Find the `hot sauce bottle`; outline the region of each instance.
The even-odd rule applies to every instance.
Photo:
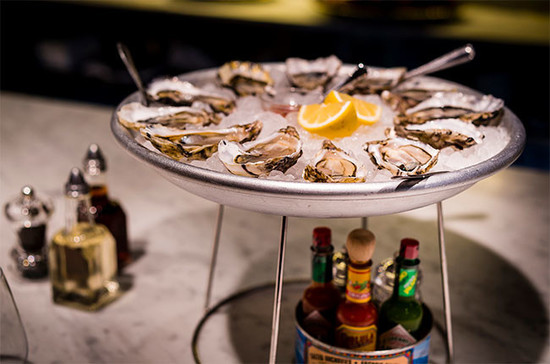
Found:
[[[331,230],[326,227],[318,227],[313,230],[312,257],[312,282],[306,289],[303,294],[302,301],[302,311],[303,317],[302,326],[306,332],[317,339],[327,343],[332,343],[334,334],[334,323],[336,310],[341,300],[341,295],[339,289],[333,284],[332,261],[333,247],[331,243]]]
[[[375,246],[375,236],[371,231],[363,229],[355,229],[349,233],[346,243],[347,252],[349,256],[348,275],[345,301],[340,304],[337,311],[336,346],[357,351],[376,351],[378,312],[371,299],[371,276],[372,256]]]
[[[421,302],[415,296],[419,263],[418,255],[419,243],[416,239],[405,238],[401,242],[399,255],[396,259],[396,267],[394,288],[392,296],[381,305],[380,312],[380,320],[379,329],[381,334],[379,340],[380,349],[390,349],[402,347],[413,344],[417,340],[415,336],[420,328],[423,316],[423,310]]]

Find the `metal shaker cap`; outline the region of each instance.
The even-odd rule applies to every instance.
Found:
[[[84,171],[87,174],[93,176],[98,175],[102,172],[104,172],[107,170],[107,166],[106,161],[100,148],[97,144],[94,143],[89,146],[86,155],[83,161]]]
[[[53,212],[53,205],[50,199],[44,196],[37,196],[32,186],[26,185],[21,188],[21,193],[5,204],[4,209],[5,214],[9,221],[19,223],[26,227],[30,227],[41,223],[45,223]]]
[[[86,182],[80,169],[74,166],[71,170],[67,183],[65,185],[65,191],[66,195],[73,197],[77,197],[80,195],[88,194],[90,191],[90,187]]]

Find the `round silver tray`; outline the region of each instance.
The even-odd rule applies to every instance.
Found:
[[[383,182],[349,183],[337,184],[281,181],[244,177],[219,172],[176,161],[159,153],[151,151],[136,141],[131,133],[118,122],[116,112],[122,105],[134,101],[139,101],[139,94],[135,92],[122,101],[118,106],[111,119],[111,129],[116,139],[132,156],[156,169],[163,177],[187,191],[220,204],[258,212],[283,216],[329,218],[360,217],[383,215],[407,211],[429,205],[449,198],[465,190],[477,182],[507,167],[519,157],[525,144],[525,130],[520,120],[507,107],[499,127],[506,129],[511,137],[509,142],[503,150],[489,159],[466,168],[441,174],[436,174],[422,180],[409,180],[393,179]],[[210,69],[183,74],[180,78],[199,84],[207,80],[213,80],[216,70]],[[479,93],[460,85],[456,86],[474,93]]]

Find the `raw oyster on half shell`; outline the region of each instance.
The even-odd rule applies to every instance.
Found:
[[[338,72],[342,64],[341,60],[337,57],[333,55],[323,58],[319,58],[310,61],[305,59],[293,57],[287,59],[285,63],[287,76],[293,86],[308,90],[313,90],[319,87],[324,87]]]
[[[245,61],[230,61],[221,66],[218,70],[218,76],[223,86],[229,87],[235,91],[240,96],[255,95],[259,95],[265,92],[271,93],[274,82],[268,71],[261,65],[257,63]]]
[[[313,159],[305,168],[303,172],[303,178],[308,181],[313,182],[346,183],[364,182],[366,174],[362,165],[359,161],[353,158],[343,150],[335,146],[331,141],[327,139],[323,141],[322,149],[315,155]]]
[[[213,123],[218,124],[221,119],[218,115],[200,108],[184,106],[175,107],[171,106],[156,107],[152,106],[148,107],[138,102],[133,102],[128,104],[123,105],[117,112],[119,122],[126,127],[134,130],[138,130],[146,126],[159,125],[183,129],[190,125],[201,126],[206,126]]]
[[[384,140],[372,141],[366,142],[363,148],[370,156],[374,164],[380,169],[388,169],[394,176],[413,175],[423,174],[430,170],[437,162],[439,154],[439,150],[421,142],[404,138],[389,138]]]
[[[457,118],[475,125],[496,125],[500,120],[503,114],[504,108],[504,103],[502,99],[496,98],[491,95],[484,95],[480,97],[475,95],[452,91],[450,92],[437,92],[429,98],[406,110],[404,114],[396,116],[400,122],[413,123],[423,123],[429,120],[448,118]]]
[[[420,124],[396,124],[394,127],[396,135],[420,141],[430,145],[435,148],[439,149],[450,146],[460,150],[482,142],[484,137],[483,133],[480,132],[477,127],[472,124],[466,123],[459,119],[439,119],[433,120]]]
[[[178,106],[189,106],[198,101],[203,102],[211,106],[214,111],[229,114],[235,109],[235,101],[222,93],[207,91],[200,88],[187,81],[183,81],[176,77],[169,78],[157,79],[150,83],[147,89],[147,94],[153,102],[167,105]]]
[[[223,140],[219,143],[218,150],[218,156],[229,172],[236,175],[257,177],[262,176],[266,176],[272,171],[276,170],[284,173],[295,164],[302,154],[302,144],[299,135],[293,126],[289,126],[281,129],[267,137],[259,140],[244,144],[227,140]]]
[[[367,67],[367,72],[342,86],[338,91],[352,95],[355,94],[370,94],[379,93],[385,90],[389,90],[399,84],[403,78],[406,72],[406,68],[402,67],[388,68],[383,68]]]
[[[141,129],[141,135],[150,142],[157,149],[164,154],[176,160],[186,159],[187,160],[205,160],[218,150],[218,145],[221,140],[225,140],[235,142],[244,142],[254,140],[259,134],[263,125],[259,120],[248,124],[235,125],[228,128],[220,129],[184,130],[161,126],[149,126]]]
[[[405,81],[390,90],[385,90],[381,93],[381,97],[393,110],[404,114],[406,110],[415,106],[421,102],[431,97],[438,92],[443,92],[456,91],[456,88],[449,85],[444,84],[440,81],[434,80],[427,78],[420,80],[414,77],[413,79]]]

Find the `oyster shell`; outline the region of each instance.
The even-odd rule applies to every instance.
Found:
[[[303,172],[303,178],[308,181],[313,182],[346,183],[364,182],[366,173],[361,163],[353,158],[343,150],[337,147],[329,140],[324,140],[321,150],[316,154],[311,163],[306,166]]]
[[[288,126],[279,130],[266,138],[245,144],[223,140],[219,143],[218,152],[218,157],[229,171],[234,174],[244,176],[254,176],[252,177],[266,176],[272,171],[276,170],[284,173],[295,164],[302,154],[302,144],[299,135],[293,126]]]
[[[274,82],[269,73],[261,64],[251,62],[231,61],[221,66],[218,70],[218,76],[222,84],[223,85],[232,88],[239,96],[258,95],[266,92],[270,93]]]
[[[195,125],[206,126],[212,123],[217,124],[220,122],[221,118],[217,115],[213,113],[209,113],[203,109],[185,106],[175,107],[168,106],[164,107],[149,107],[137,102],[127,104],[123,105],[117,113],[119,122],[126,127],[131,129],[138,130],[144,127],[154,125],[159,125],[183,129],[191,124]]]
[[[384,90],[388,90],[396,86],[403,78],[406,72],[406,68],[402,67],[388,68],[382,68],[368,67],[366,73],[356,78],[352,81],[340,87],[338,91],[352,95],[355,94],[370,94],[379,93]]]
[[[422,124],[399,124],[395,125],[395,133],[399,136],[421,141],[435,148],[439,149],[450,146],[460,150],[482,142],[484,135],[473,125],[465,122],[459,119],[450,119],[439,119],[428,121]]]
[[[429,98],[406,110],[404,114],[397,117],[400,122],[413,123],[423,123],[429,120],[445,118],[457,118],[475,125],[496,125],[500,120],[503,114],[504,108],[504,103],[502,99],[496,98],[491,95],[484,95],[480,97],[471,94],[467,94],[460,92],[437,92]]]
[[[287,59],[285,63],[286,67],[286,74],[292,85],[303,89],[310,90],[325,86],[338,72],[342,64],[341,60],[337,57],[333,55],[323,58],[318,58],[311,61],[305,59],[292,57]]]
[[[443,84],[439,81],[433,81],[430,79],[426,79],[420,80],[413,78],[402,83],[390,90],[385,90],[381,93],[381,97],[393,110],[404,114],[406,110],[415,106],[421,102],[431,97],[437,92],[456,91],[456,88]]]
[[[238,142],[243,142],[254,140],[258,135],[262,128],[262,122],[259,120],[248,124],[236,125],[223,129],[183,130],[161,126],[148,126],[141,129],[141,135],[150,142],[157,149],[164,154],[174,159],[179,160],[184,158],[188,160],[204,160],[208,158],[217,151],[219,142],[223,140]]]
[[[169,78],[157,79],[150,83],[147,89],[147,93],[152,102],[175,106],[188,106],[197,101],[203,102],[211,106],[214,111],[229,114],[235,109],[235,101],[220,93],[212,92],[204,90],[196,86],[189,82],[180,80],[176,77]]]
[[[395,176],[424,174],[434,166],[437,162],[439,154],[439,150],[421,142],[398,137],[396,138],[390,138],[383,140],[365,142],[364,149],[370,156],[374,164],[380,169],[387,169]]]

